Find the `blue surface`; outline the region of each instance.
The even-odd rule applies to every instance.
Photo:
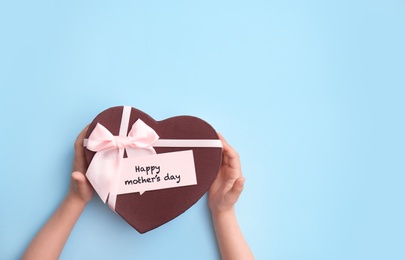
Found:
[[[241,155],[246,186],[237,206],[237,215],[246,238],[258,259],[405,259],[405,208],[405,139],[405,0],[316,1],[284,1],[74,1],[62,2],[40,1],[1,1],[0,6],[0,61],[2,161],[0,232],[0,259],[17,259],[63,198],[68,188],[74,140],[82,128],[104,109],[117,105],[130,105],[145,111],[158,120],[182,114],[197,116],[207,121],[226,137]],[[63,251],[61,259],[219,259],[206,197],[178,218],[155,230],[141,236],[115,214],[95,196],[80,218]]]

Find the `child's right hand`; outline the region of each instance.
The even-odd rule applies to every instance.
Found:
[[[85,173],[87,170],[87,165],[84,154],[84,150],[83,143],[86,133],[88,129],[87,125],[81,132],[78,136],[75,142],[74,147],[74,157],[72,169],[73,172],[71,177],[71,181],[70,188],[68,193],[68,197],[79,199],[79,201],[86,203],[90,201],[93,196],[94,190],[87,178],[86,179]]]
[[[85,159],[83,143],[88,127],[85,127],[76,139],[74,149],[74,155],[70,188],[65,198],[51,217],[40,230],[31,242],[21,259],[41,259],[59,259],[62,250],[74,226],[88,202],[90,201],[94,194],[94,190],[84,174],[87,169],[87,164]]]

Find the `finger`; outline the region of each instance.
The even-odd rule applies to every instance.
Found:
[[[77,153],[79,155],[84,155],[83,143],[89,127],[89,125],[88,125],[80,132],[75,141],[75,153]]]
[[[225,149],[227,149],[231,146],[229,144],[223,136],[223,135],[218,132],[219,133],[217,133],[223,145],[224,150]]]
[[[79,171],[84,173],[86,170],[86,164],[84,150],[83,144],[89,125],[87,125],[80,133],[77,137],[74,144],[74,154],[73,167],[73,171]]]
[[[220,169],[213,183],[211,184],[210,191],[213,191],[217,190],[220,186],[223,180],[222,179],[222,174]]]
[[[233,186],[229,192],[227,194],[227,201],[233,204],[237,201],[240,195],[243,190],[244,186],[245,178],[241,177],[234,182]]]
[[[222,142],[223,146],[223,159],[224,163],[228,165],[233,168],[240,168],[240,160],[239,155],[236,151],[226,140],[219,132],[218,135]]]

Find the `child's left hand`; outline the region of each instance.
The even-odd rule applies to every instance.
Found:
[[[219,136],[223,145],[223,155],[222,164],[220,168],[219,172],[215,180],[211,186],[209,190],[209,205],[211,210],[214,215],[220,213],[226,212],[233,211],[234,205],[237,201],[243,189],[245,180],[242,174],[240,159],[238,154],[226,141],[219,133]]]

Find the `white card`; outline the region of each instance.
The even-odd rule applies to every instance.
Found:
[[[193,185],[197,184],[193,153],[192,149],[186,151],[174,152],[123,159],[119,176],[118,190],[117,194],[122,194],[138,192],[141,194],[146,191],[179,187]]]

